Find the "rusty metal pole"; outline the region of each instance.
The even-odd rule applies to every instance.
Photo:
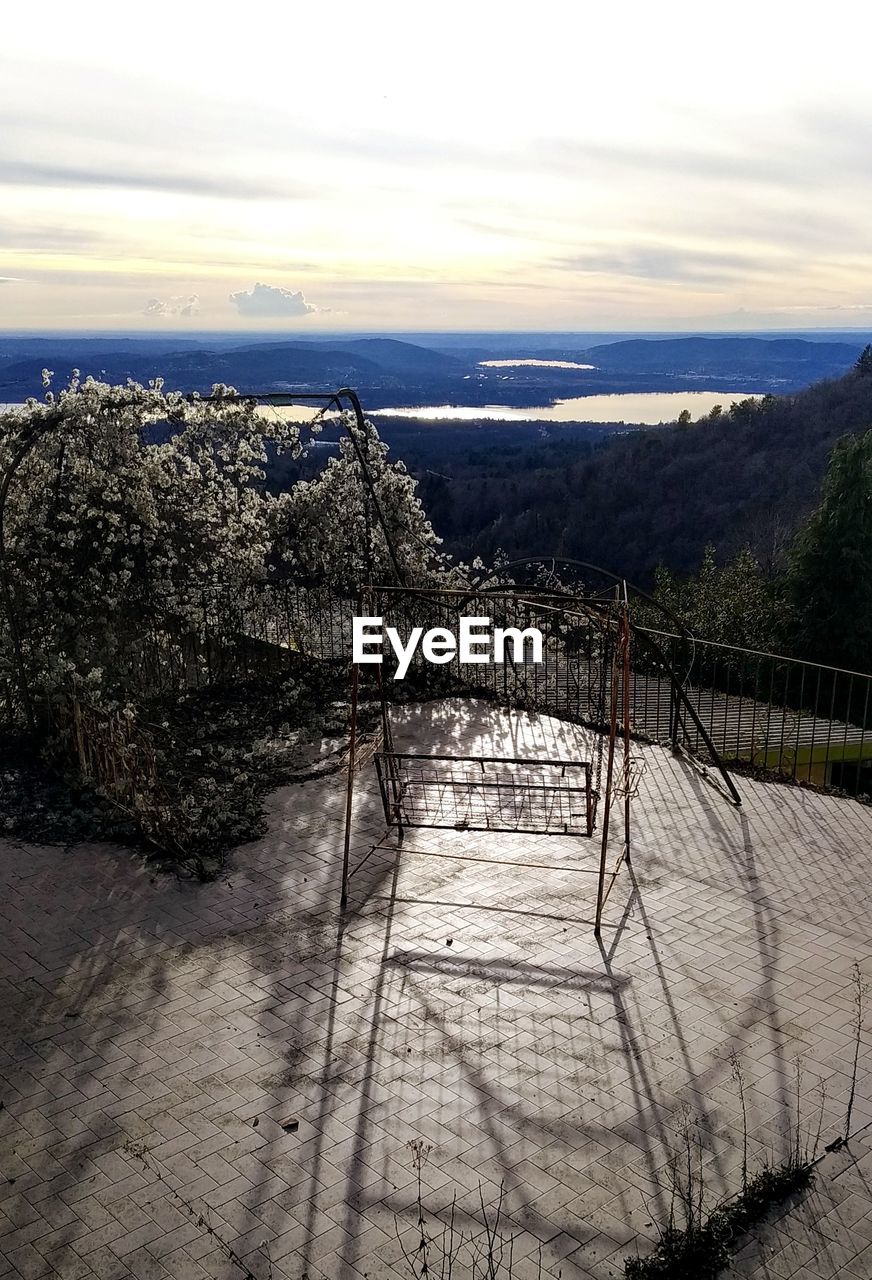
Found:
[[[345,821],[340,908],[344,912],[347,905],[347,889],[349,874],[350,846],[357,730],[357,709],[358,699],[359,665],[354,662],[352,666],[351,718],[346,790]]]
[[[677,752],[679,748],[679,742],[681,727],[680,696],[677,681],[673,678],[670,682],[670,736],[672,752]],[[685,666],[685,642],[683,636],[680,641],[681,645],[681,663]],[[673,660],[668,668],[670,672],[674,671],[675,641],[671,646]]]
[[[630,643],[629,608],[625,597],[623,620],[623,701],[624,727],[624,786],[625,790],[624,813],[625,857],[630,862],[630,810],[631,806],[630,787],[631,773],[630,762],[630,709],[631,705],[630,694]]]
[[[586,826],[587,836],[591,837],[593,833],[593,808],[592,785],[592,768],[590,762],[585,765],[586,793]]]
[[[359,688],[359,664],[352,661],[352,669],[349,748],[346,787],[345,821],[340,908],[343,912],[347,906],[347,891],[349,871],[354,778],[357,736],[358,692]],[[357,592],[356,607],[358,616],[362,615],[362,604],[364,596],[363,588],[359,587]]]
[[[614,765],[615,745],[617,733],[617,646],[619,642],[619,635],[615,634],[612,645],[610,671],[611,675],[609,741],[602,832],[595,927],[595,936],[600,937],[604,893],[612,786]]]

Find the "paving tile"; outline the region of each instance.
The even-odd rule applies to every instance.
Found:
[[[744,805],[737,811],[669,752],[635,744],[646,767],[634,807],[633,873],[620,876],[605,911],[602,947],[591,930],[596,843],[553,837],[419,830],[369,853],[384,834],[371,767],[356,781],[353,861],[369,855],[355,877],[344,930],[337,915],[344,793],[340,776],[280,789],[267,798],[268,833],[235,853],[222,879],[205,886],[155,874],[128,851],[87,844],[70,850],[0,845],[0,1174],[0,1238],[1,1276],[62,1275],[69,1280],[215,1280],[239,1275],[224,1246],[242,1249],[256,1275],[272,1260],[274,1280],[398,1276],[395,1228],[416,1222],[415,1143],[422,1143],[421,1189],[426,1221],[440,1233],[451,1210],[466,1233],[497,1214],[518,1234],[518,1280],[530,1274],[540,1245],[550,1267],[596,1280],[621,1273],[625,1256],[650,1249],[670,1202],[668,1170],[686,1116],[699,1128],[711,1198],[737,1190],[741,1174],[741,1112],[730,1072],[730,1052],[742,1054],[751,1162],[785,1146],[798,1058],[804,1060],[802,1114],[817,1117],[816,1074],[827,1077],[823,1141],[839,1131],[850,1086],[854,959],[872,980],[872,810],[848,800],[739,779]],[[730,1275],[872,1280],[872,1141],[852,1138],[850,1162],[825,1157],[814,1190],[746,1241]],[[549,718],[504,713],[489,704],[451,702],[395,711],[397,749],[585,758],[595,746],[588,731]],[[872,1121],[872,1076],[860,1072],[854,1109],[858,1129]]]

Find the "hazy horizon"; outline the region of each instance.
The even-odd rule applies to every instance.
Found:
[[[153,340],[240,339],[243,343],[262,340],[288,342],[335,338],[347,341],[359,337],[383,337],[409,341],[450,337],[474,339],[480,337],[579,339],[587,340],[649,338],[745,338],[749,337],[823,339],[872,336],[872,318],[868,325],[806,328],[764,327],[723,329],[687,328],[606,329],[532,328],[456,328],[430,329],[362,327],[358,328],[289,330],[264,328],[258,329],[183,327],[146,329],[113,327],[0,327],[0,338],[15,339],[40,338],[47,339],[102,338]]]

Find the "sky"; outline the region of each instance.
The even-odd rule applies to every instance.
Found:
[[[5,11],[0,63],[0,330],[272,330],[298,335],[323,330],[837,328],[872,325],[872,96],[868,87],[869,11],[842,0],[804,11],[784,3],[551,3],[360,3],[205,5],[157,0],[147,6],[50,1]]]

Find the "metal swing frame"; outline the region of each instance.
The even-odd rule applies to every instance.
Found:
[[[591,598],[542,604],[528,589],[515,586],[482,593],[471,589],[385,587],[359,590],[358,609],[371,617],[410,602],[420,618],[422,605],[435,623],[446,608],[459,612],[472,601],[500,598],[520,607],[542,611],[553,623],[582,623],[602,641],[597,669],[600,711],[584,715],[580,695],[577,712],[563,717],[591,727],[597,735],[591,760],[441,755],[395,751],[382,666],[377,667],[381,728],[373,754],[386,826],[396,830],[400,848],[407,828],[424,828],[474,832],[548,835],[592,839],[599,824],[595,934],[600,935],[604,907],[624,863],[630,861],[632,772],[630,748],[630,623],[626,593],[616,601]],[[359,664],[351,665],[351,723],[347,774],[341,896],[341,910],[347,909],[349,882],[366,860],[350,867],[354,779],[358,764]],[[617,860],[609,866],[609,838],[614,805],[622,799],[623,841]],[[498,860],[501,864],[555,871],[555,865],[527,860]],[[616,763],[617,738],[622,738],[622,762]],[[528,686],[528,672],[521,671],[521,689]],[[575,867],[575,871],[591,873],[592,868]],[[603,754],[606,777],[602,786]],[[433,855],[461,858],[462,854]]]
[[[634,763],[631,759],[630,639],[633,634],[643,649],[657,661],[670,683],[673,710],[671,733],[674,750],[678,750],[680,733],[687,730],[686,721],[689,717],[719,771],[725,790],[735,806],[742,800],[696,709],[685,693],[684,680],[677,675],[649,633],[641,632],[631,625],[628,582],[595,566],[576,561],[560,561],[569,566],[591,571],[611,581],[613,593],[612,607],[618,610],[611,648],[609,714],[592,727],[598,732],[596,752],[602,752],[602,735],[608,738],[606,781],[601,798],[588,770],[585,785],[593,806],[590,830],[582,833],[592,837],[601,799],[601,837],[595,931],[600,934],[603,909],[622,867],[630,858],[630,803],[635,787]],[[320,402],[325,412],[332,408],[342,413],[347,406],[359,435],[345,422],[364,485],[367,560],[372,584],[372,527],[378,524],[385,542],[396,584],[395,591],[411,593],[380,503],[369,462],[362,405],[356,392],[347,386],[328,392],[299,387],[278,393],[257,393],[251,398],[276,406],[304,401]],[[357,711],[360,671],[355,664],[352,669],[352,721],[349,747],[341,896],[342,911],[347,907],[349,879],[354,873],[349,866],[354,773],[357,753]],[[575,590],[552,593],[565,617],[580,607],[588,616],[604,606],[604,595],[582,596]],[[614,802],[623,799],[623,839],[621,851],[611,870],[608,866],[608,840]],[[382,743],[391,742],[389,714],[382,684]],[[513,587],[516,597],[530,603],[534,588]],[[615,754],[618,735],[622,736],[623,756],[621,767],[616,767]],[[469,598],[485,593],[480,585],[458,593]],[[664,607],[632,586],[632,595],[646,599],[668,614]],[[522,561],[504,567],[503,572],[533,563]],[[487,762],[504,766],[517,763],[504,758]],[[692,639],[678,619],[672,619],[681,633]],[[557,765],[562,762],[540,760],[539,765]],[[524,760],[517,767],[528,767],[533,762]],[[390,820],[391,806],[386,805],[386,818]],[[401,840],[404,828],[395,823]],[[499,829],[491,821],[485,830]],[[467,822],[463,829],[478,829]],[[518,825],[506,829],[522,831]],[[433,596],[433,590],[420,592]],[[566,762],[576,766],[585,762]],[[559,834],[576,834],[562,830]]]

